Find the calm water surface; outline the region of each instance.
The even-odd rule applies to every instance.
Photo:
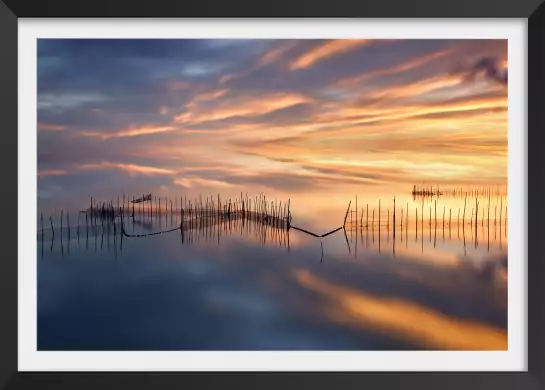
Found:
[[[370,205],[370,210],[375,209],[375,224],[366,221],[365,203],[360,200],[358,215],[349,213],[346,229],[320,239],[293,229],[286,231],[250,221],[215,222],[191,228],[183,235],[178,231],[144,237],[121,237],[119,220],[115,225],[85,225],[84,215],[76,228],[77,213],[72,213],[72,228],[46,230],[38,238],[38,350],[175,350],[336,349],[340,350],[443,349],[507,349],[507,228],[498,221],[471,223],[453,222],[459,209],[451,205],[450,218],[443,223],[443,206],[429,221],[428,208],[434,203],[423,205],[425,220],[418,222],[411,202],[408,221],[397,212],[395,239],[392,218],[387,206],[381,206],[381,224],[379,229],[377,204]],[[180,226],[180,215],[175,213],[161,216],[138,215],[134,220],[124,220],[127,234],[142,234],[166,230]],[[294,218],[293,224],[321,235],[342,225],[344,215],[337,213],[333,219]]]

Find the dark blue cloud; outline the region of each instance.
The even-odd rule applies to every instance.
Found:
[[[182,76],[184,68],[191,67],[196,68],[200,65],[204,68],[233,68],[238,62],[255,53],[254,43],[246,41],[236,44],[213,45],[208,41],[199,40],[107,39],[65,39],[61,40],[40,40],[38,46],[38,68],[39,76],[38,91],[42,92],[61,89],[66,90],[104,89],[111,90],[118,86],[126,88],[160,78]]]
[[[197,124],[184,126],[185,129],[198,130],[202,129],[207,131],[214,130],[221,130],[236,124],[255,124],[253,125],[267,124],[271,126],[277,126],[281,125],[306,123],[311,121],[311,115],[320,109],[311,103],[299,103],[291,106],[260,115],[248,115],[244,116],[240,115],[213,121],[205,121]]]
[[[451,46],[455,42],[447,41],[406,41],[378,43],[370,46],[363,46],[352,51],[335,55],[318,62],[308,68],[291,71],[286,70],[290,62],[306,51],[323,44],[323,40],[309,40],[308,42],[304,42],[295,50],[272,65],[257,68],[241,77],[234,78],[226,83],[227,87],[242,91],[294,91],[303,92],[315,96],[320,90],[329,86],[340,79],[357,76],[369,72],[373,72],[395,64],[402,64],[408,60],[417,58]],[[419,77],[429,77],[429,74],[420,74]]]
[[[159,115],[160,107],[179,108],[186,104],[195,93],[195,89],[171,88],[172,83],[187,83],[199,88],[205,88],[215,82],[219,72],[235,71],[245,64],[245,59],[263,51],[272,43],[265,41],[231,40],[223,41],[198,40],[84,39],[63,39],[45,40],[41,39],[38,44],[38,121],[78,127],[82,129],[95,129],[107,131],[114,128],[120,128],[136,123],[162,123],[169,118]],[[108,117],[98,116],[96,109],[104,110]]]

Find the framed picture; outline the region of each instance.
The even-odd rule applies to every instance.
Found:
[[[0,387],[8,389],[52,387],[67,388],[174,387],[267,382],[279,386],[330,386],[394,388],[407,385],[428,388],[541,388],[545,386],[542,295],[543,271],[538,245],[543,217],[540,139],[544,82],[544,7],[538,0],[504,4],[481,0],[442,8],[427,0],[414,4],[393,1],[370,5],[320,3],[266,6],[158,3],[153,6],[93,3],[77,4],[4,1],[0,6],[1,69],[4,165],[4,214],[18,222],[4,224],[5,259],[0,262],[2,322]]]

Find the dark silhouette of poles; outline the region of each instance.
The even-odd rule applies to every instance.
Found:
[[[395,195],[393,201],[394,202],[393,209],[393,234],[394,244],[395,246],[396,230],[396,214],[395,199]]]
[[[476,202],[475,225],[475,247],[477,247],[478,233],[478,198],[476,198]]]
[[[507,226],[508,222],[507,205],[505,208],[505,215],[506,213],[505,217],[504,230],[504,235],[506,239],[507,237]]]
[[[355,207],[356,211],[356,229],[357,227],[357,223],[358,217],[357,213],[358,209],[357,196],[357,195],[356,193],[355,199],[356,199],[355,203],[356,203]]]
[[[380,198],[379,200],[379,209],[378,216],[379,220],[378,227],[378,235],[379,249],[379,253],[381,249],[381,223],[380,221],[381,217]]]
[[[387,209],[387,236],[389,239],[389,209]]]
[[[424,206],[422,206],[422,210],[421,227],[421,237],[422,253],[423,251],[423,237],[424,231],[423,227],[424,223]],[[430,214],[431,212],[431,206],[430,208]]]
[[[501,233],[501,224],[502,218],[503,202],[503,196],[500,200],[500,212],[499,217],[500,231]]]
[[[497,223],[497,204],[495,205],[494,218],[494,225],[498,224]]]
[[[434,228],[434,249],[436,246],[437,230],[437,223],[435,223]],[[431,226],[430,228],[430,241],[431,239]]]
[[[350,199],[349,205],[346,212],[343,225],[344,227],[346,224],[347,217],[350,210],[351,201]]]
[[[467,198],[467,194],[465,197],[464,204],[463,219],[463,225],[465,225],[465,216],[466,208]]]
[[[435,228],[437,225],[437,200],[435,200],[434,205],[434,210],[435,220],[434,224],[435,222]]]
[[[459,209],[457,219],[457,225],[459,226],[460,208]]]
[[[490,249],[490,211],[490,192],[489,195],[488,201],[488,205],[487,230],[487,242],[488,252]]]
[[[80,227],[80,219],[81,213],[78,213],[77,229],[77,234],[79,239]]]
[[[451,237],[451,211],[452,211],[450,207],[449,209],[449,240]]]
[[[41,231],[43,237],[43,229],[44,231],[43,224],[43,214],[41,211],[40,215],[41,225]]]

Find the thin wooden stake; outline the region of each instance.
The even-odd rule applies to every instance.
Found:
[[[344,226],[346,225],[346,221],[348,214],[348,213],[350,209],[351,201],[350,199],[349,205],[346,212],[343,225]]]
[[[393,201],[394,205],[393,206],[393,235],[394,241],[395,243],[396,231],[396,214],[395,201],[395,197],[394,195]]]

